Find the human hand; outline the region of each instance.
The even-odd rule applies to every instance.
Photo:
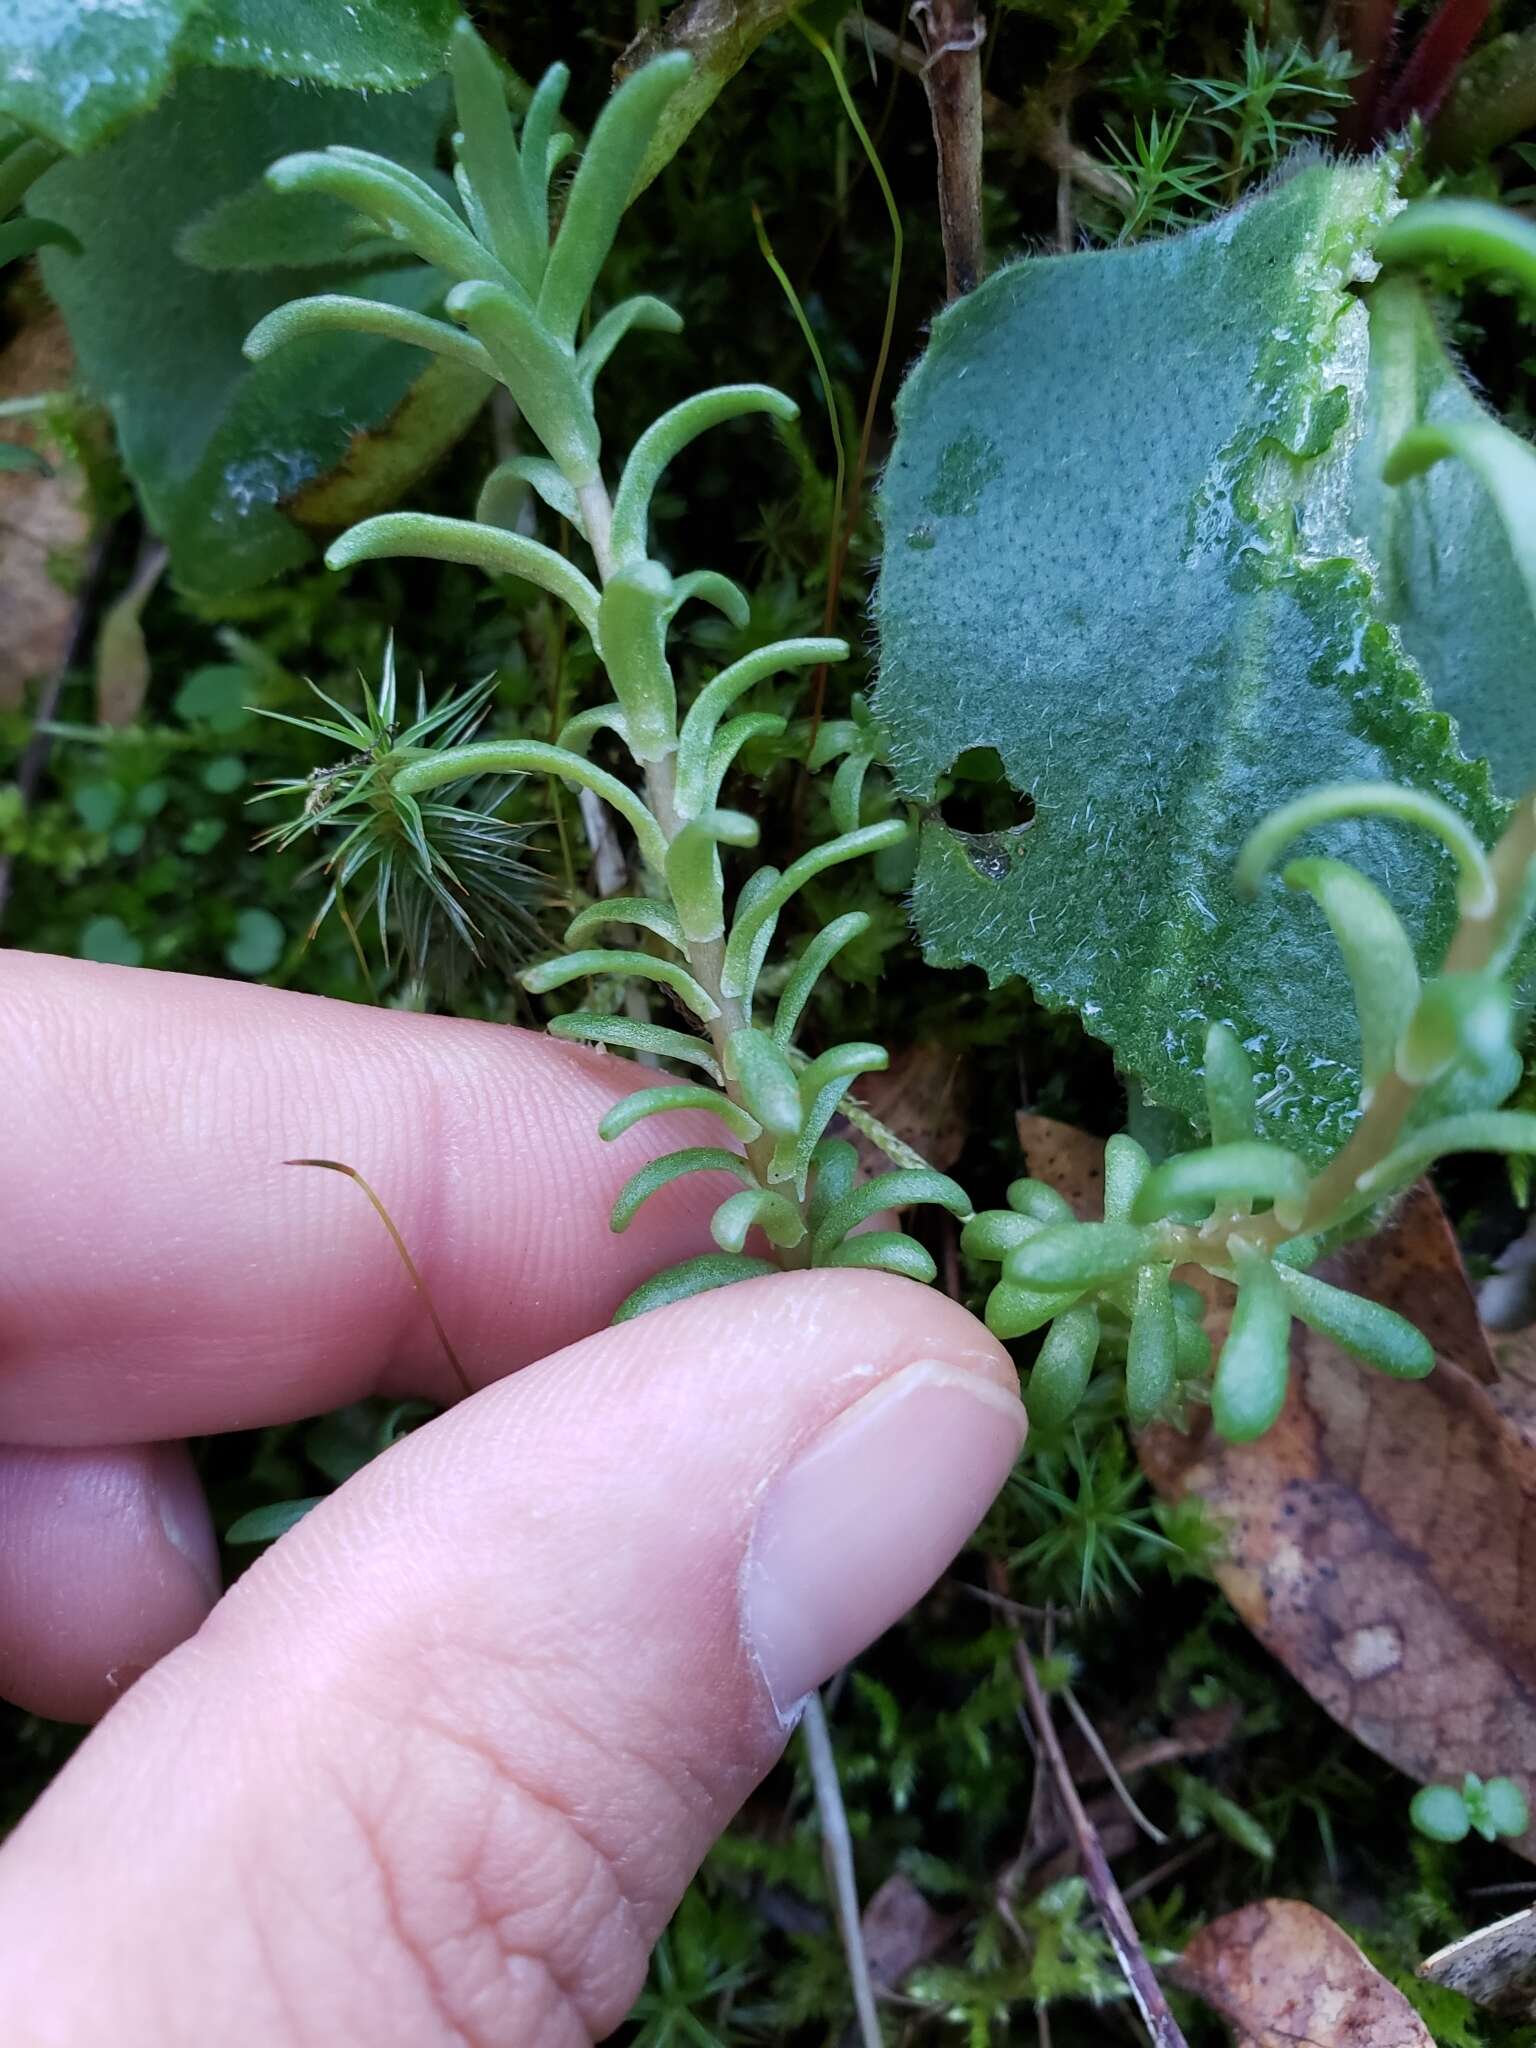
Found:
[[[382,2048],[569,2048],[616,2027],[638,1991],[648,1952],[704,1852],[781,1750],[797,1704],[929,1587],[983,1514],[1017,1454],[1026,1427],[1009,1359],[979,1324],[939,1294],[880,1274],[833,1270],[749,1282],[607,1329],[613,1306],[651,1270],[702,1247],[714,1191],[697,1175],[654,1196],[623,1238],[606,1228],[613,1193],[648,1154],[699,1140],[686,1117],[603,1146],[595,1120],[629,1080],[625,1066],[503,1028],[408,1017],[210,982],[11,955],[0,962],[0,1041],[12,1104],[0,1207],[0,1693],[45,1713],[92,1719],[148,1667],[0,1853],[0,2041],[23,2048],[296,2048],[311,2041]],[[334,1177],[282,1169],[298,1153],[354,1163],[385,1197],[474,1383],[496,1381],[371,1464],[266,1554],[217,1605],[215,1539],[181,1437],[292,1419],[376,1392],[453,1397],[431,1326],[367,1204]]]

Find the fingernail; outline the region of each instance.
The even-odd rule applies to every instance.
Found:
[[[215,1603],[221,1597],[222,1588],[217,1544],[200,1482],[185,1450],[179,1445],[164,1444],[150,1447],[147,1454],[156,1510],[164,1535],[176,1551],[194,1568]]]
[[[743,1611],[745,1631],[780,1717],[789,1720],[798,1702],[871,1643],[932,1585],[976,1528],[1013,1466],[1028,1426],[1018,1398],[988,1378],[927,1360],[893,1375],[831,1423],[771,1485],[758,1514],[744,1572]]]

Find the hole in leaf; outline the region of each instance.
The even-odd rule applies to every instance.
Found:
[[[1019,833],[1031,824],[1036,813],[1033,796],[1016,791],[1010,784],[997,748],[986,746],[968,749],[957,757],[949,772],[939,806],[939,814],[950,830],[963,837],[1005,837]]]

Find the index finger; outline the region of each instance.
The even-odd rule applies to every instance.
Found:
[[[480,1385],[602,1326],[625,1294],[658,1267],[706,1247],[711,1190],[694,1175],[655,1194],[623,1237],[610,1234],[607,1215],[619,1187],[644,1159],[682,1144],[720,1141],[704,1118],[650,1118],[610,1145],[596,1137],[598,1116],[640,1079],[632,1065],[509,1027],[407,1015],[217,981],[12,953],[0,956],[0,1066],[11,1101],[0,1186],[0,1441],[104,1444],[249,1427],[316,1412],[379,1390],[449,1395],[454,1386],[425,1307],[363,1195],[337,1175],[286,1168],[288,1158],[323,1156],[351,1165],[376,1189],[401,1233],[472,1384]]]

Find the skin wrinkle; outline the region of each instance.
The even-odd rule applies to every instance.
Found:
[[[454,1798],[452,1817],[466,1804],[479,1814],[478,1842],[468,1853],[459,1879],[446,1872],[437,1878],[438,1892],[454,1885],[473,1907],[470,1927],[429,1937],[402,1903],[402,1891],[396,1877],[397,1851],[391,1846],[387,1799],[374,1818],[367,1809],[380,1795],[358,1795],[339,1771],[331,1776],[375,1867],[390,1928],[398,1946],[419,1971],[447,2038],[471,2048],[513,2048],[517,2036],[501,2024],[484,2031],[471,2025],[454,1990],[454,1973],[440,1958],[444,1944],[488,1937],[495,1944],[503,1980],[520,1960],[545,1974],[563,2002],[592,2034],[622,2018],[643,1976],[650,1943],[633,1924],[633,1910],[606,1855],[579,1826],[568,1810],[515,1777],[506,1757],[459,1728],[446,1727],[416,1711],[408,1730],[473,1763],[495,1787],[495,1800]],[[524,1884],[540,1886],[538,1900],[523,1900],[524,1913],[551,1914],[562,1930],[559,1942],[520,1940],[507,1924],[515,1918],[515,1908],[493,1905],[479,1874],[492,1860],[487,1845],[493,1841],[510,1845]],[[588,1969],[610,1919],[617,1914],[624,1923],[620,1937],[629,1950],[628,1991],[611,2020],[577,1989],[574,1974]],[[552,1886],[542,1883],[550,1857],[527,1854],[523,1844],[531,1837],[534,1845],[552,1821],[556,1840],[575,1844],[582,1875],[579,1889],[551,1907]],[[386,1740],[384,1754],[398,1758],[395,1781],[431,1782],[432,1772],[414,1765],[408,1773],[401,1753]],[[592,1921],[580,1910],[590,1888],[606,1879],[608,1892],[600,1919]],[[504,1981],[499,2018],[525,2021]],[[556,1950],[574,1944],[576,1961],[561,1967]],[[557,1853],[552,1874],[557,1876],[568,1859]],[[412,1815],[405,1811],[406,1834],[412,1833]],[[386,1736],[399,1733],[398,1725],[385,1724]]]

